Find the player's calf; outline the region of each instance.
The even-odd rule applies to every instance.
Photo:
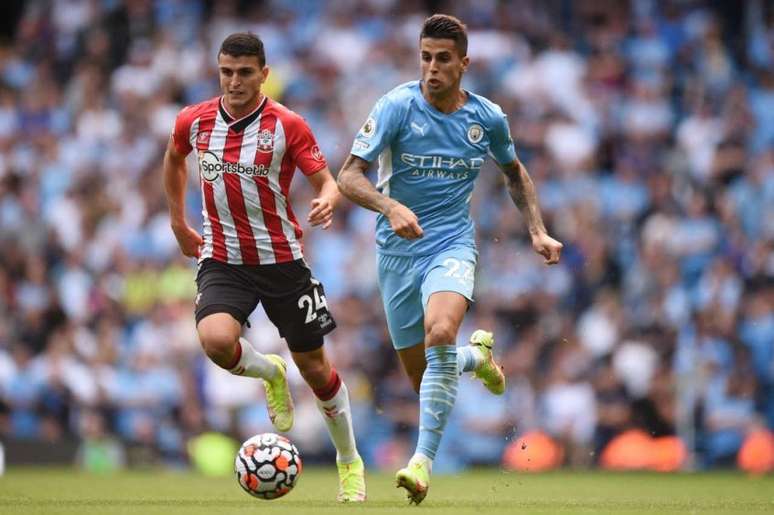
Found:
[[[306,352],[293,352],[293,359],[302,377],[312,390],[324,388],[330,379],[332,369],[321,348],[317,350]]]

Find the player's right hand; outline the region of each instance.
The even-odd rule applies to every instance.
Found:
[[[182,253],[188,257],[198,258],[200,254],[200,249],[203,244],[203,239],[199,233],[188,225],[184,224],[179,226],[173,225],[172,229]]]
[[[399,237],[411,240],[423,237],[423,230],[419,224],[417,216],[408,208],[399,202],[395,202],[385,214],[389,221],[392,229]]]

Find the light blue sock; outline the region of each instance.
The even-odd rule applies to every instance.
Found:
[[[420,422],[419,435],[416,452],[434,460],[443,431],[456,399],[458,379],[457,356],[457,348],[453,345],[441,345],[428,348],[425,353],[427,365],[422,380],[420,390]]]
[[[477,349],[469,345],[457,347],[457,363],[459,374],[466,372],[473,372],[479,364],[483,361],[483,357]]]

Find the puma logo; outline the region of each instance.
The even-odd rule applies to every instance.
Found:
[[[426,130],[428,126],[427,122],[421,126],[415,122],[411,122],[411,127],[415,132],[421,136],[424,136]]]
[[[433,417],[437,422],[441,422],[441,418],[440,417],[443,413],[442,409],[434,413],[430,408],[425,408],[425,413]]]

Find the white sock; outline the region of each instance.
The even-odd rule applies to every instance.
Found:
[[[359,456],[356,446],[352,424],[351,408],[346,386],[342,381],[339,388],[331,399],[324,401],[316,398],[317,405],[326,423],[330,437],[337,451],[337,462],[344,464],[354,462]]]
[[[244,338],[240,338],[239,343],[241,350],[241,357],[235,366],[228,371],[235,375],[245,376],[264,379],[271,379],[277,374],[277,365],[255,350],[249,342]]]
[[[432,469],[433,460],[429,457],[424,454],[417,452],[412,457],[409,463],[418,461],[424,464],[427,468],[430,473]]]

